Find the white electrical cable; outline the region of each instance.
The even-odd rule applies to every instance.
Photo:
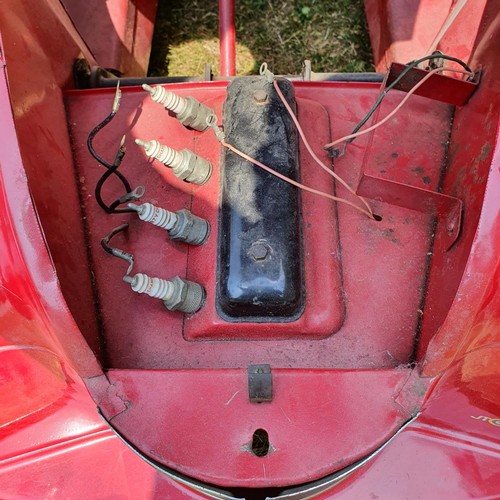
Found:
[[[468,0],[458,0],[446,19],[443,24],[430,46],[424,55],[430,55],[436,51],[438,45],[450,27],[453,23],[460,12],[466,4]]]

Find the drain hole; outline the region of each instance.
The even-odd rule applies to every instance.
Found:
[[[374,219],[377,221],[382,221],[382,216],[375,214],[373,214]]]
[[[257,429],[253,435],[251,448],[253,453],[258,457],[262,457],[266,456],[269,452],[270,445],[269,442],[269,437],[267,431],[263,429]]]

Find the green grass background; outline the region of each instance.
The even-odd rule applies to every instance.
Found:
[[[374,71],[364,11],[363,0],[300,0],[286,1],[264,0],[236,0],[237,75],[255,74],[264,60],[275,74],[300,74],[304,59],[311,59],[313,72],[353,72]],[[218,25],[218,0],[160,0],[159,4],[149,71],[149,75],[190,76],[203,74],[204,63],[211,63],[214,74],[218,74],[219,58]]]

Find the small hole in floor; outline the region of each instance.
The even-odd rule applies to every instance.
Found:
[[[262,457],[266,456],[269,452],[270,445],[269,442],[269,437],[267,431],[263,429],[257,429],[253,435],[251,449],[254,454],[258,457]]]
[[[382,221],[382,216],[375,214],[373,214],[374,220],[377,221]]]

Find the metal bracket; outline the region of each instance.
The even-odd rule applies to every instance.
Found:
[[[421,96],[458,106],[465,105],[478,86],[478,82],[465,80],[441,74],[434,74],[415,91],[415,95]],[[410,70],[393,88],[407,93],[412,88],[428,74],[428,71],[415,67]],[[398,63],[392,63],[384,84],[385,87],[389,85],[406,69],[406,65]]]
[[[269,364],[260,364],[256,365],[248,365],[248,379],[249,401],[259,403],[272,401],[273,396],[272,391],[272,378],[271,369]]]
[[[358,195],[370,199],[376,199],[382,202],[426,213],[431,213],[437,216],[441,220],[445,220],[446,231],[443,235],[444,241],[444,250],[447,251],[451,248],[459,236],[462,220],[462,210],[463,204],[461,200],[455,197],[413,186],[373,176],[363,172],[356,191]]]
[[[452,247],[459,236],[462,222],[463,203],[460,199],[439,192],[426,189],[383,178],[373,174],[369,171],[374,137],[377,131],[372,131],[369,135],[369,139],[365,152],[356,194],[369,199],[376,199],[383,202],[425,213],[431,213],[444,222],[442,233],[438,237],[443,243],[442,250],[447,251]],[[414,94],[455,105],[464,105],[477,87],[477,83],[443,75],[435,74],[419,88]],[[406,93],[429,72],[413,67],[394,88]],[[407,66],[402,64],[393,63],[383,84],[383,89],[392,83]],[[377,123],[380,107],[373,116],[373,122]]]

